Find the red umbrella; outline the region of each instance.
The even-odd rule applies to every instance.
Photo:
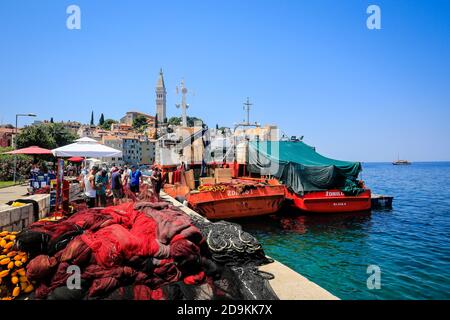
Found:
[[[31,155],[48,154],[52,154],[52,151],[48,149],[41,148],[37,146],[32,146],[25,148],[6,152],[3,154],[24,154]]]
[[[80,162],[84,161],[84,158],[80,157],[72,157],[66,160],[69,160],[67,161],[74,162]]]

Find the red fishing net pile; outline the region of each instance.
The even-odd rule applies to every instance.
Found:
[[[165,203],[138,202],[103,208],[95,208],[81,211],[68,218],[55,222],[36,222],[17,236],[17,246],[34,257],[27,266],[27,277],[35,283],[34,299],[64,299],[76,293],[67,289],[67,281],[72,275],[67,268],[74,265],[80,268],[83,291],[79,290],[77,298],[84,299],[106,298],[115,299],[167,299],[166,291],[162,289],[169,284],[199,285],[212,282],[204,271],[204,265],[208,250],[206,243],[198,228],[193,225],[189,217],[178,209]]]

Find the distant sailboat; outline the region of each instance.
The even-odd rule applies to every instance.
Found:
[[[412,163],[407,160],[401,160],[400,161],[399,156],[398,154],[398,158],[397,160],[392,162],[393,165],[411,165]]]

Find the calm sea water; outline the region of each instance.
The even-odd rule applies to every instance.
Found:
[[[281,215],[249,220],[239,221],[245,230],[250,232],[260,240],[267,254],[287,265],[342,299],[450,299],[450,162],[434,163],[415,163],[409,166],[394,166],[389,163],[366,163],[363,167],[362,178],[375,193],[394,195],[393,210],[373,210],[369,213],[330,215],[303,215],[293,211],[285,212]],[[381,270],[381,289],[367,289],[367,269],[369,265],[378,265]]]

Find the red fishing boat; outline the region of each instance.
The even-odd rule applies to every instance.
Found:
[[[326,213],[356,212],[370,210],[371,206],[371,191],[367,189],[357,195],[345,195],[341,190],[335,189],[331,190],[305,193],[305,195],[298,195],[288,191],[286,194],[286,199],[290,199],[295,207],[305,212]]]
[[[286,186],[286,198],[292,201],[293,206],[305,212],[330,213],[352,212],[369,210],[371,206],[371,191],[365,188],[363,181],[358,180],[358,176],[362,168],[361,163],[357,162],[344,161],[328,158],[316,152],[315,148],[300,141],[291,141],[259,142],[250,142],[250,157],[253,163],[252,169],[255,173],[266,174],[271,174],[278,177]]]
[[[279,210],[285,198],[285,187],[282,185],[273,185],[241,180],[233,180],[232,184],[220,184],[199,186],[199,190],[192,191],[186,195],[186,199],[190,207],[197,212],[212,220],[223,219],[228,219],[266,215],[274,213]]]

